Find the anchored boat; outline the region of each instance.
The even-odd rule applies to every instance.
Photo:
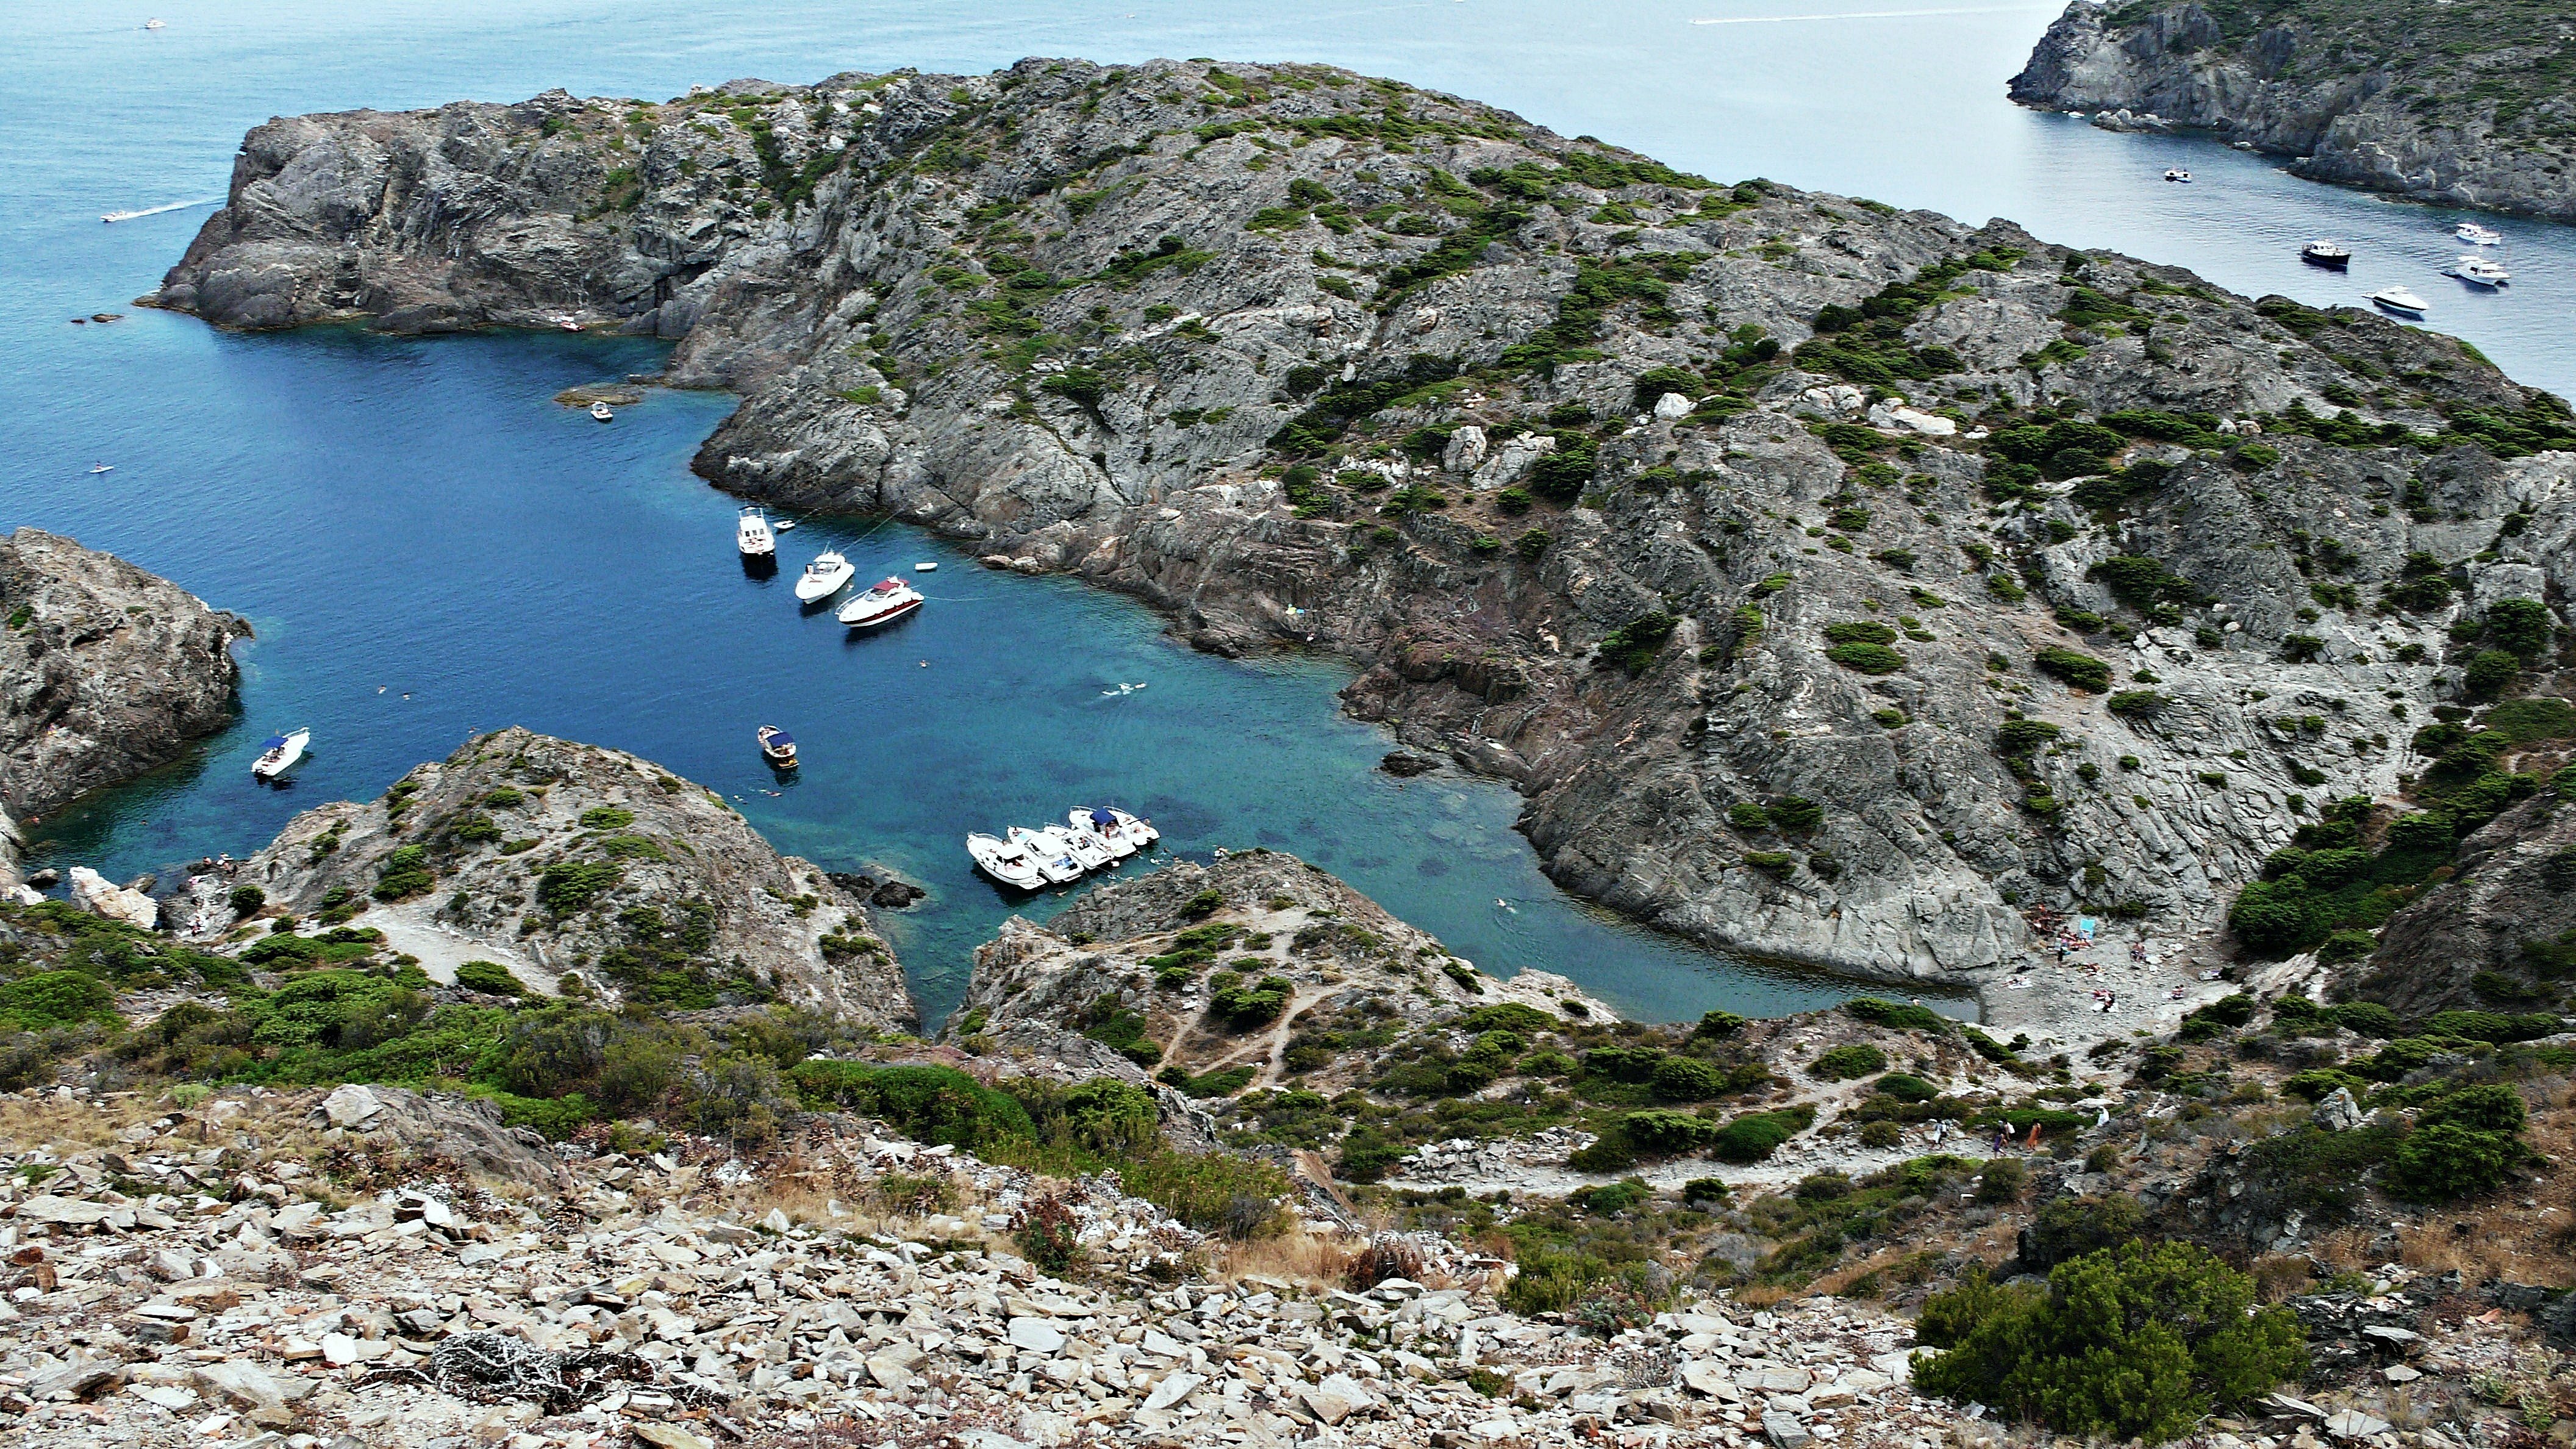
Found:
[[[763,510],[757,505],[743,505],[738,516],[737,539],[739,552],[747,558],[775,556],[775,536]]]
[[[280,736],[272,736],[263,742],[263,752],[253,764],[252,771],[255,777],[266,780],[276,779],[301,760],[310,741],[311,731],[308,726]]]
[[[2460,256],[2445,274],[2482,288],[2494,289],[2509,283],[2512,274],[2501,264],[2478,256]]]
[[[2501,233],[2474,222],[2462,222],[2454,232],[2457,239],[2478,246],[2491,246],[2500,245],[2504,239]]]
[[[827,550],[816,557],[806,568],[795,586],[795,594],[800,603],[814,603],[828,598],[848,585],[855,576],[855,568],[840,552]]]
[[[1115,819],[1104,812],[1077,806],[1067,812],[1067,826],[1078,846],[1086,839],[1097,843],[1112,860],[1123,859],[1135,853],[1138,847],[1117,826]]]
[[[2318,240],[2308,244],[2301,250],[2301,259],[2309,264],[2336,270],[2345,270],[2351,261],[2351,252],[2334,241]]]
[[[1039,871],[1048,881],[1061,884],[1078,880],[1085,872],[1073,855],[1061,832],[1052,828],[1039,830],[1013,826],[1008,828],[1007,837],[1011,843],[1028,853]]]
[[[975,864],[993,878],[1017,889],[1034,891],[1045,885],[1045,879],[1026,849],[986,833],[970,833],[965,839],[965,847]]]
[[[924,597],[900,579],[889,577],[848,601],[838,612],[838,621],[854,629],[871,629],[884,626],[917,610],[924,601]]]
[[[2392,285],[2371,294],[2369,299],[2385,310],[2413,317],[2422,317],[2428,309],[2428,304],[2400,285]]]
[[[764,724],[757,729],[756,736],[760,750],[765,760],[774,767],[781,769],[795,769],[799,764],[797,746],[789,734],[778,726]]]

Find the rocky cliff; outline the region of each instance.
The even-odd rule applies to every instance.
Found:
[[[2576,220],[2576,48],[2564,13],[2544,6],[2451,5],[2450,0],[2270,0],[2236,4],[2164,3],[2153,0],[2113,7],[2096,0],[2075,0],[2039,41],[2025,70],[2010,81],[2011,99],[2036,108],[2143,112],[2291,158],[2294,174],[2428,201]]]
[[[14,881],[18,825],[50,814],[83,792],[133,777],[178,757],[188,744],[221,728],[232,716],[238,671],[229,651],[233,640],[250,636],[249,624],[128,563],[31,527],[0,540],[0,749],[0,874]]]
[[[2188,950],[2317,799],[2391,793],[2418,762],[2390,713],[2456,697],[2469,651],[2446,631],[2503,598],[2563,600],[2576,551],[2576,421],[2448,340],[2362,314],[2229,296],[2183,271],[1765,182],[1723,186],[1460,99],[1319,67],[1029,60],[993,76],[843,75],[810,87],[744,81],[665,104],[570,98],[272,121],[247,140],[231,194],[158,297],[236,326],[358,316],[399,331],[572,317],[677,338],[670,376],[746,394],[697,461],[723,488],[800,507],[881,511],[1151,600],[1202,648],[1325,648],[1360,664],[1348,707],[1525,791],[1524,827],[1556,880],[1644,919],[1715,943],[1884,976],[1980,981],[2033,948],[2022,912],[2042,902],[2130,919]]]
[[[2526,801],[2461,841],[2456,878],[2391,917],[2375,954],[2346,973],[2358,993],[2414,1018],[2448,1010],[2528,1012],[2538,1006],[2562,1006],[2568,977],[2576,974],[2576,811],[2554,790]],[[2570,794],[2576,794],[2576,777],[2569,777]]]
[[[914,1019],[901,972],[864,902],[846,895],[811,862],[778,854],[714,793],[629,754],[509,728],[471,740],[445,761],[419,766],[374,802],[336,802],[298,816],[232,879],[261,887],[271,907],[382,930],[391,947],[422,958],[434,979],[452,979],[459,962],[497,961],[532,986],[585,991],[661,1009],[693,1009],[777,1000],[881,1028],[909,1029]]]

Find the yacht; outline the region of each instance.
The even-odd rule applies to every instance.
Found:
[[[2459,257],[2451,267],[2446,270],[2446,274],[2481,288],[2494,289],[2510,283],[2511,273],[2501,264],[2478,256],[2468,255]]]
[[[2385,310],[2413,317],[2422,317],[2428,309],[2428,304],[2400,285],[2391,285],[2369,295],[2369,299]]]
[[[273,736],[263,741],[262,752],[251,768],[254,776],[266,780],[276,779],[301,760],[310,741],[311,733],[308,726],[281,736]]]
[[[2313,241],[2302,248],[2301,259],[2309,264],[2336,270],[2343,270],[2347,268],[2351,259],[2351,252],[2336,242],[2328,240]]]
[[[612,421],[615,415],[609,404],[605,400],[593,402],[588,409],[589,415],[597,421],[604,423]]]
[[[2501,233],[2474,222],[2462,222],[2455,231],[2456,239],[2478,246],[2491,246],[2500,245],[2504,239]]]
[[[829,598],[848,585],[855,577],[855,569],[841,553],[827,550],[816,557],[806,568],[795,586],[795,593],[799,603],[812,603]]]
[[[1150,823],[1116,807],[1105,806],[1096,808],[1094,815],[1106,814],[1120,834],[1136,849],[1144,849],[1159,840],[1159,833]]]
[[[1021,847],[985,833],[971,833],[965,839],[965,847],[977,866],[995,879],[1014,888],[1035,891],[1046,883],[1033,858]]]
[[[1071,853],[1060,831],[1052,829],[1034,830],[1018,826],[1010,826],[1007,833],[1008,840],[1029,854],[1041,874],[1053,883],[1068,883],[1079,879],[1085,871]]]
[[[899,579],[887,578],[849,600],[839,611],[837,617],[841,623],[855,629],[871,629],[884,626],[917,610],[924,601],[923,596]]]
[[[795,769],[799,763],[797,747],[791,736],[777,726],[764,724],[757,729],[756,738],[764,759],[778,769]]]
[[[2187,170],[2177,168],[2167,170],[2164,174],[2163,179],[2168,182],[2181,183],[2190,183],[2193,179],[2192,174]]]
[[[1101,839],[1090,831],[1078,828],[1069,823],[1065,826],[1051,828],[1053,834],[1063,841],[1067,851],[1085,871],[1098,870],[1112,865],[1117,857]]]
[[[744,505],[739,511],[737,536],[739,552],[747,558],[775,556],[775,538],[771,525],[759,505]]]
[[[1076,806],[1067,812],[1067,827],[1074,835],[1078,844],[1082,838],[1087,837],[1099,843],[1113,859],[1124,859],[1139,848],[1118,825],[1116,819],[1106,811]]]

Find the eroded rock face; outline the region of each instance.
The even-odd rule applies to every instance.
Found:
[[[2444,1010],[2527,1010],[2556,994],[2554,982],[2576,958],[2576,808],[2545,790],[2492,821],[2460,843],[2456,878],[2435,886],[2389,919],[2376,954],[2353,969],[2361,994],[2388,1005],[2413,1020]]]
[[[358,905],[460,940],[464,954],[487,942],[505,964],[531,954],[546,975],[576,973],[592,988],[626,999],[689,1009],[773,997],[881,1027],[908,1028],[914,1019],[901,972],[863,901],[844,892],[809,861],[780,855],[714,793],[628,753],[546,737],[516,727],[475,738],[445,761],[418,767],[376,801],[333,803],[298,816],[235,879],[261,885],[270,902],[301,914]]]
[[[2075,0],[2040,39],[2026,68],[2009,83],[2012,100],[2040,108],[2152,114],[2167,123],[2206,128],[2293,160],[2293,174],[2446,204],[2576,219],[2576,185],[2562,123],[2576,103],[2565,82],[2531,65],[2555,47],[2563,16],[2448,9],[2447,0],[2363,11],[2309,5],[2258,27],[2239,13],[2223,22],[2197,2],[2146,9]],[[2480,75],[2510,74],[2522,95],[2509,107],[2477,94]],[[2481,32],[2460,50],[2427,30],[2460,26]],[[2548,29],[2524,34],[2524,21],[2545,22]]]
[[[745,392],[696,465],[723,488],[793,506],[883,511],[966,540],[1000,567],[1069,573],[1149,599],[1196,645],[1232,655],[1291,643],[1353,658],[1349,710],[1528,794],[1522,825],[1558,882],[1713,944],[1891,978],[1977,983],[2032,949],[2022,907],[2127,908],[2159,936],[2198,939],[2298,820],[2288,798],[2390,793],[2418,762],[2376,713],[2453,697],[2461,660],[2444,627],[2502,597],[2563,598],[2576,530],[2576,456],[2564,410],[2437,337],[2360,313],[2230,297],[2183,271],[1769,184],[1719,188],[1471,102],[1322,68],[1029,61],[990,77],[840,76],[810,88],[744,83],[671,107],[570,100],[272,122],[161,300],[240,324],[358,313],[394,329],[581,313],[680,338],[673,377]],[[215,280],[267,268],[277,311],[237,305]],[[2052,648],[2100,660],[2100,674],[2039,667]],[[532,262],[530,229],[572,240]],[[2392,586],[2421,606],[2374,613]],[[2058,732],[2007,746],[2010,723]]]
[[[249,624],[112,555],[85,549],[69,538],[22,527],[0,545],[0,743],[0,872],[15,865],[15,823],[46,816],[86,791],[131,778],[178,757],[191,742],[223,727],[232,717],[238,674],[229,646],[252,633]]]

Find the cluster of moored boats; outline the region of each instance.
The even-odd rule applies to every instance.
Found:
[[[839,622],[853,629],[876,629],[916,612],[925,602],[925,596],[899,578],[888,577],[847,599],[835,613]],[[848,589],[856,578],[856,568],[838,550],[825,550],[807,565],[794,587],[800,605],[819,605]],[[776,534],[794,528],[792,520],[771,521],[758,505],[745,505],[740,511],[737,526],[737,549],[747,561],[774,563],[777,549]],[[928,573],[939,567],[934,561],[915,564],[916,572]]]
[[[2498,290],[2511,282],[2511,272],[2500,262],[2479,254],[2463,254],[2443,270],[2443,274],[2482,290]],[[2369,294],[2369,300],[2386,311],[2413,318],[2423,318],[2431,305],[2401,284],[2393,284]],[[2316,240],[2302,247],[2301,259],[2308,264],[2338,271],[2348,269],[2353,253],[2333,240]],[[2453,234],[2458,241],[2479,248],[2500,246],[2505,238],[2500,232],[2470,220],[2459,224]]]
[[[999,882],[1021,890],[1038,890],[1049,884],[1066,884],[1152,847],[1160,835],[1149,822],[1113,806],[1075,807],[1068,810],[1065,825],[1034,829],[1011,825],[1001,837],[979,832],[967,835],[964,846],[977,867]]]

